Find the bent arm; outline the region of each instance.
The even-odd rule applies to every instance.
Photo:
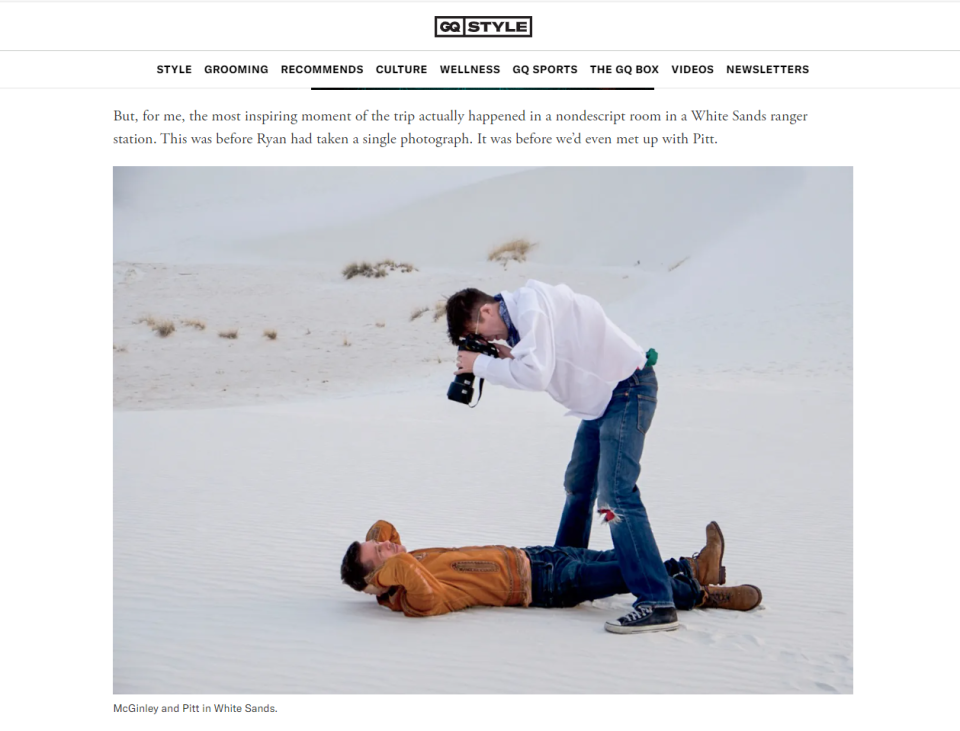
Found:
[[[473,366],[473,372],[479,377],[484,378],[492,383],[522,390],[539,391],[545,390],[553,375],[556,364],[556,346],[552,323],[542,310],[536,309],[525,312],[521,319],[525,334],[512,350],[512,359],[498,359],[482,354],[478,356]]]
[[[446,602],[444,586],[409,553],[402,553],[391,558],[372,576],[371,583],[378,588],[387,589],[394,586],[402,587],[399,598],[403,612],[408,616],[431,616],[448,613],[450,609]]]

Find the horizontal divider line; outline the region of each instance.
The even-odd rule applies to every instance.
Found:
[[[311,87],[311,90],[328,91],[418,91],[425,90],[448,91],[479,91],[483,90],[504,91],[553,91],[557,90],[580,91],[653,91],[655,87]]]
[[[209,53],[336,53],[482,53],[552,53],[613,53],[617,52],[636,53],[775,53],[959,53],[960,49],[954,48],[931,49],[927,48],[904,49],[900,48],[886,49],[871,48],[855,49],[685,49],[640,48],[628,49],[578,49],[574,48],[546,49],[513,48],[509,49],[456,48],[384,49],[355,48],[351,49],[135,49],[92,49],[86,48],[64,49],[16,49],[2,48],[0,53],[83,53],[87,52],[138,53],[188,53],[192,52]],[[864,2],[874,2],[877,0],[864,0]],[[953,0],[941,0],[948,3]],[[903,0],[892,0],[899,3]]]

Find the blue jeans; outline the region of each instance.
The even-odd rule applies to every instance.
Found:
[[[620,571],[628,589],[636,598],[634,606],[675,607],[669,576],[662,561],[637,485],[645,436],[651,425],[657,402],[657,379],[652,367],[646,366],[615,386],[605,413],[596,419],[581,421],[564,481],[566,500],[555,542],[558,547],[588,548],[593,507],[598,500],[600,511],[612,511],[612,519],[608,522]]]
[[[533,606],[546,608],[571,607],[583,602],[629,593],[618,563],[615,550],[600,551],[569,547],[536,547],[523,548],[531,563]],[[669,574],[673,601],[678,609],[692,609],[697,603],[703,592],[688,561],[671,559],[661,566]]]

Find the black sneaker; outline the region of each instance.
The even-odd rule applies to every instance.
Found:
[[[675,608],[666,607],[652,607],[644,605],[639,605],[631,612],[615,621],[609,621],[605,623],[605,629],[610,632],[623,634],[658,631],[675,630],[680,626]]]

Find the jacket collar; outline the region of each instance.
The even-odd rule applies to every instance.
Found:
[[[520,340],[520,336],[512,321],[507,303],[507,298],[510,298],[512,304],[512,295],[508,292],[498,294],[493,298],[499,302],[499,313],[508,329],[508,336],[507,341],[510,347],[515,347]]]

